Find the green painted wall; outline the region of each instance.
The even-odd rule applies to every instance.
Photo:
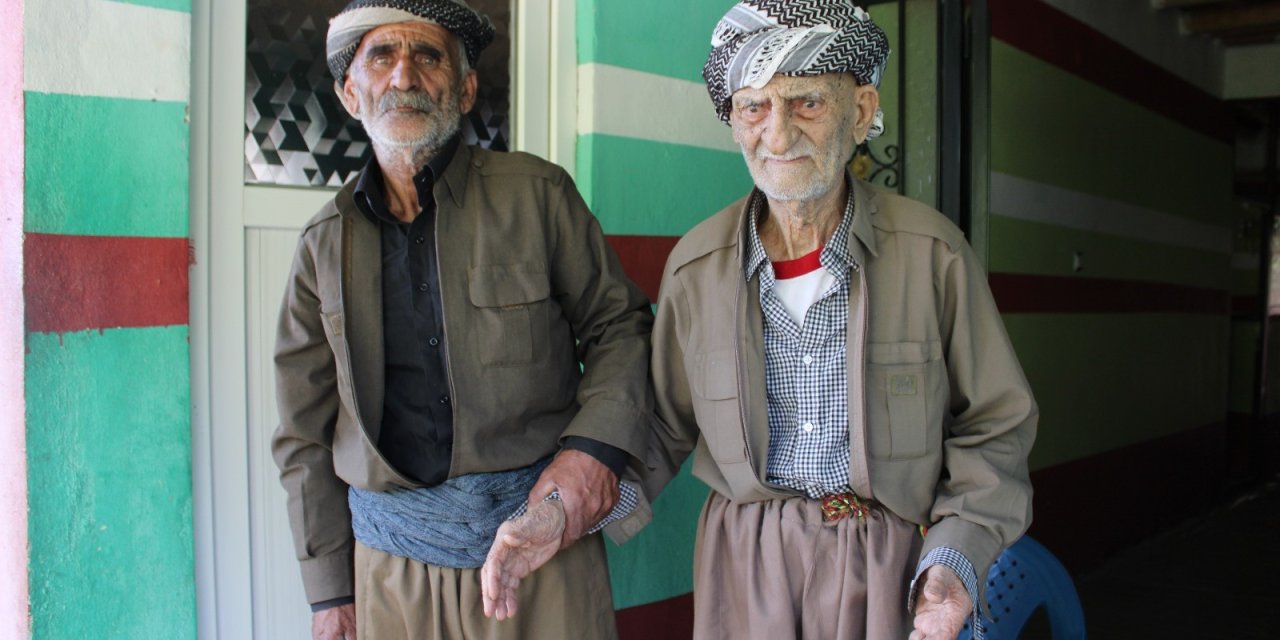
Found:
[[[29,316],[26,335],[25,384],[29,502],[29,576],[32,635],[36,640],[111,638],[182,640],[196,638],[189,337],[187,325],[117,328],[124,321],[107,317],[88,331],[49,333],[33,327]],[[180,97],[188,83],[185,65],[174,66],[173,77],[129,77],[136,72],[118,51],[76,50],[75,37],[52,46],[28,36],[26,55],[52,56],[56,64],[29,67],[66,73],[54,79],[29,73],[24,81],[25,159],[23,229],[29,233],[79,236],[78,246],[148,246],[131,238],[168,238],[182,243],[188,235],[190,134],[186,101]],[[188,55],[189,30],[184,12],[190,12],[191,0],[95,0],[69,4],[66,11],[27,11],[25,34],[74,33],[101,30],[103,22],[137,27],[128,37],[155,37],[154,49],[166,55]],[[86,281],[63,286],[41,273],[24,274],[26,309],[60,309],[58,326],[84,326],[90,316],[77,316],[77,303],[99,279],[86,273]],[[189,268],[184,254],[164,264],[168,278]],[[128,78],[137,82],[111,82],[102,78]],[[50,298],[72,303],[64,306],[50,304]],[[137,282],[139,288],[155,287],[155,282]],[[153,99],[162,90],[169,100]]]
[[[26,370],[30,515],[30,587],[34,638],[195,638],[188,355],[188,331],[186,326],[29,335]]]
[[[184,103],[79,96],[26,92],[27,191],[37,197],[27,198],[26,231],[79,235],[179,237],[187,235],[189,131]]]

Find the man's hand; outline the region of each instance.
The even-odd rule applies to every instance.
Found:
[[[516,614],[518,601],[516,595],[520,581],[549,560],[559,549],[565,525],[564,506],[558,501],[552,500],[532,504],[523,516],[503,523],[499,529],[481,572],[482,599],[485,616],[504,620]]]
[[[973,603],[963,583],[953,570],[943,565],[933,565],[927,569],[921,578],[916,605],[916,614],[914,620],[914,630],[911,634],[909,640],[955,640],[962,628],[966,619],[973,612]]]
[[[609,513],[619,498],[618,478],[606,466],[590,455],[577,450],[567,449],[561,451],[541,475],[529,494],[528,500],[530,505],[538,505],[554,491],[558,491],[563,504],[565,520],[564,531],[560,547],[564,548],[570,545]]]
[[[312,640],[357,640],[355,604],[344,604],[314,613],[312,623]]]

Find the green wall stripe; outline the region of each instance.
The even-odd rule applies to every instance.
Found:
[[[1230,270],[1230,255],[1152,243],[992,214],[990,220],[989,271],[1040,275],[1081,276],[1170,283],[1209,289],[1225,289]],[[1081,252],[1083,269],[1079,272],[1073,271],[1073,258],[1076,251]]]
[[[1233,158],[1231,146],[1207,137],[997,40],[992,43],[991,169],[1205,222],[1220,223],[1228,212],[1235,210],[1231,203]]]
[[[34,638],[194,638],[196,630],[192,512],[188,327],[168,327],[28,335],[26,365],[27,437],[30,496],[30,579]]]
[[[618,609],[650,603],[691,592],[693,587],[692,582],[693,553],[698,519],[709,490],[706,484],[691,476],[691,458],[653,504],[654,521],[622,547],[607,543],[611,579],[615,605]]]
[[[124,3],[190,13],[191,11],[191,0],[106,0],[108,1]]]
[[[188,236],[189,198],[189,127],[186,121],[186,107],[183,103],[119,99],[25,92],[26,139],[26,231],[74,235],[182,237]]]
[[[1037,469],[1107,451],[1115,448],[1224,420],[1226,414],[1229,343],[1228,318],[1187,314],[1005,314],[1004,321],[1040,407],[1040,427],[1031,458],[1031,468]]]
[[[577,4],[579,63],[603,63],[696,82],[702,82],[701,70],[710,50],[711,34],[718,21],[731,6],[733,2],[690,2],[686,0],[646,0],[642,2],[607,0],[580,0]]]
[[[600,134],[589,134],[578,138],[577,164],[581,191],[608,235],[682,235],[696,224],[748,193],[752,185],[742,154]]]

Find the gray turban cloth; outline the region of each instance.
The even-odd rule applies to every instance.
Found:
[[[718,23],[712,35],[712,47],[702,73],[720,120],[729,122],[731,94],[745,87],[761,89],[777,74],[789,76],[814,76],[829,73],[851,73],[859,85],[868,84],[878,87],[890,52],[887,37],[864,10],[849,0],[749,0],[737,3]],[[867,137],[873,138],[883,133],[883,112],[878,109]]]
[[[343,81],[362,39],[369,31],[385,25],[407,22],[419,22],[437,24],[458,37],[463,44],[469,64],[474,68],[481,53],[494,39],[495,29],[488,18],[473,9],[463,0],[354,0],[330,21],[326,44],[326,55],[328,67],[338,83]]]

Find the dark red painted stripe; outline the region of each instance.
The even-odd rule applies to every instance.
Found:
[[[989,282],[1000,311],[1004,313],[1177,313],[1230,314],[1232,301],[1228,292],[1161,283],[1078,277],[1070,277],[1001,273],[994,273],[989,275]]]
[[[1232,119],[1226,103],[1178,76],[1149,61],[1085,24],[1040,0],[990,0],[991,25],[993,36],[1013,46],[1195,130],[1225,142],[1233,140]]]
[[[189,244],[186,238],[159,238],[79,236],[27,233],[24,244],[24,288],[27,330],[33,332],[67,332],[91,329],[180,325],[189,324]]]
[[[1211,508],[1221,493],[1226,476],[1227,430],[1223,422],[1157,438],[1033,472],[1033,522],[1029,533],[1054,553],[1076,575],[1101,563],[1114,553]]]
[[[693,623],[693,596],[689,593],[653,603],[623,609],[616,611],[616,621],[620,640],[674,640],[692,637]]]
[[[679,238],[674,236],[651,236],[611,235],[606,238],[617,254],[627,275],[649,296],[650,300],[656,302],[660,285],[662,273],[666,260]]]

